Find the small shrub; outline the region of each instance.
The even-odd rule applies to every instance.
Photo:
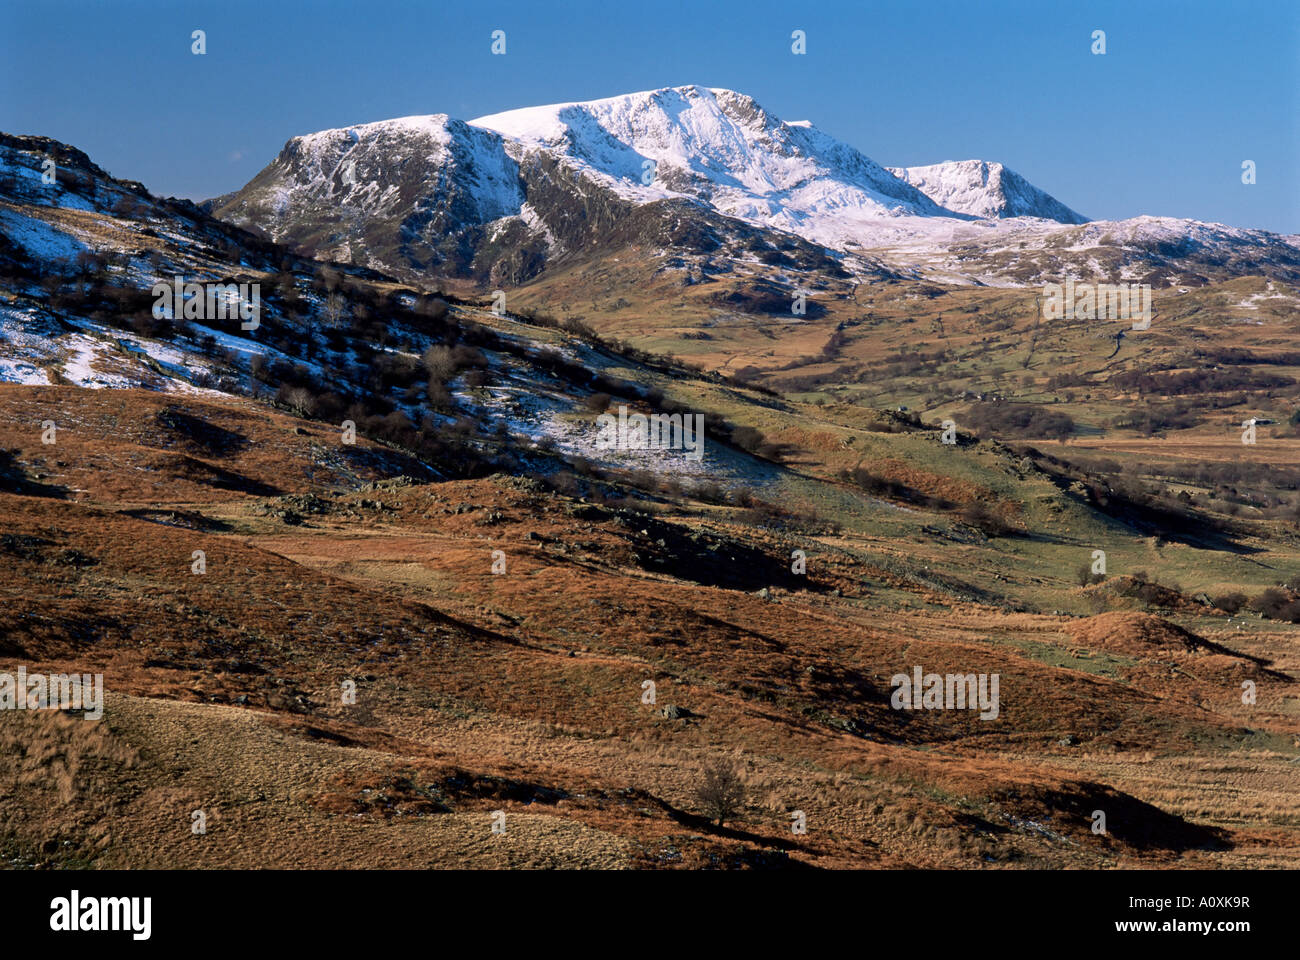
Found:
[[[1077,581],[1081,587],[1102,582],[1106,579],[1106,574],[1094,573],[1090,564],[1083,564],[1077,572]]]
[[[580,404],[580,408],[584,413],[596,415],[604,413],[612,400],[612,396],[608,393],[602,392],[597,392],[585,398]]]
[[[1006,536],[1016,531],[1015,527],[1008,523],[1002,515],[984,501],[975,501],[966,505],[960,512],[961,519],[966,523],[978,529],[987,536],[992,537]]]
[[[1238,592],[1234,592],[1213,599],[1212,606],[1216,609],[1221,610],[1229,614],[1235,614],[1243,608],[1246,604],[1248,599],[1245,594]]]

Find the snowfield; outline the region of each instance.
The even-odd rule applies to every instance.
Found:
[[[49,385],[50,381],[47,372],[23,360],[4,358],[0,358],[0,382],[13,383],[28,385]]]

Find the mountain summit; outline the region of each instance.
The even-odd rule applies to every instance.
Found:
[[[905,168],[888,168],[891,174],[915,187],[940,206],[954,212],[987,219],[1001,219],[1013,217],[1032,217],[1076,225],[1086,223],[1088,219],[1072,210],[1000,163],[980,160],[968,160]]]
[[[872,217],[906,215],[939,216],[945,213],[929,198],[853,148],[832,139],[807,124],[783,122],[769,114],[751,97],[725,89],[686,86],[629,94],[608,99],[521,109],[479,118],[470,124],[494,131],[506,139],[516,155],[538,150],[560,153],[631,198],[646,200],[673,195],[696,197],[723,214],[795,232],[813,221],[849,215]]]

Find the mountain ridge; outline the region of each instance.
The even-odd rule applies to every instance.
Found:
[[[945,282],[1024,286],[1103,266],[1110,278],[1193,285],[1250,271],[1286,280],[1300,277],[1300,245],[1273,234],[1161,217],[1092,222],[998,161],[976,160],[890,169],[805,121],[783,122],[751,97],[731,90],[691,85],[499,112],[463,122],[442,114],[395,118],[292,137],[276,158],[242,189],[204,204],[213,214],[311,255],[352,262],[415,280],[450,276],[496,286],[531,282],[558,264],[605,258],[666,257],[698,275],[710,272],[710,260],[780,262],[801,271],[924,277]]]

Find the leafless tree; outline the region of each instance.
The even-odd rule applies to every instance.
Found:
[[[696,798],[706,815],[715,820],[720,828],[729,820],[734,820],[745,803],[745,786],[738,767],[733,763],[720,760],[709,764],[703,769],[701,779],[696,790]]]
[[[300,387],[290,387],[281,390],[281,399],[297,416],[308,417],[313,415],[317,407],[316,397],[307,389]]]
[[[350,317],[347,301],[339,293],[333,293],[325,301],[322,308],[322,314],[327,326],[333,329],[341,328]]]
[[[445,384],[457,373],[457,364],[452,349],[444,345],[435,345],[426,350],[422,357],[422,361],[430,377],[440,383]]]

